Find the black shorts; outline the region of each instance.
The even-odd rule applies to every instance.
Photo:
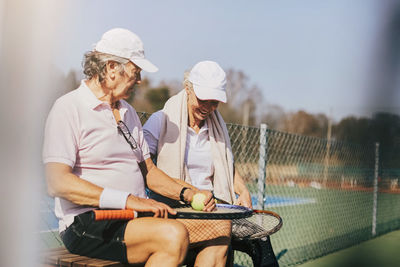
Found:
[[[124,240],[124,234],[128,221],[124,220],[96,221],[94,219],[94,213],[90,211],[81,214],[74,217],[74,221],[61,235],[65,247],[72,253],[84,256],[121,262],[123,263],[127,263],[127,255],[126,246]]]

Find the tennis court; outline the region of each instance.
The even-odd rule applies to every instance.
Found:
[[[283,226],[280,231],[270,237],[275,253],[279,258],[280,266],[293,266],[363,242],[372,238],[372,196],[371,192],[349,190],[345,191],[334,189],[323,189],[277,186],[271,185],[266,188],[267,199],[273,199],[279,204],[274,206],[274,201],[266,204],[266,208],[280,214],[283,219]],[[400,194],[380,194],[378,204],[379,213],[377,223],[377,235],[394,230],[394,226],[399,227],[400,199]],[[252,266],[248,256],[238,252],[234,261],[240,263],[236,266]],[[272,196],[277,192],[286,192],[287,198],[281,195],[277,197]],[[288,205],[282,205],[286,200]]]
[[[351,244],[362,242],[371,238],[372,208],[372,193],[347,191],[343,192],[336,190],[318,190],[310,188],[306,189],[302,187],[301,194],[317,201],[306,205],[299,205],[283,206],[269,209],[280,214],[284,221],[284,225],[280,231],[272,236],[271,239],[275,253],[278,254],[282,251],[287,251],[281,257],[279,261],[284,267],[323,255],[328,252],[332,252],[353,245]],[[400,195],[386,194],[388,195],[380,195],[379,208],[382,216],[378,216],[378,229],[382,233],[390,229],[390,225],[395,224],[400,210]],[[282,188],[271,186],[270,191],[280,190],[281,192]],[[293,194],[298,194],[295,189],[285,189]],[[393,211],[397,211],[397,214],[390,215]],[[392,203],[397,203],[396,207]]]
[[[265,196],[264,206],[265,208],[269,208],[283,206],[288,206],[304,204],[315,203],[316,200],[312,198],[289,197],[279,196],[267,196],[266,198]],[[257,196],[252,196],[252,202],[253,206],[256,206],[258,201],[257,200]]]
[[[298,266],[301,267],[318,267],[322,266],[327,267],[335,267],[339,266],[344,267],[352,267],[356,266],[371,267],[388,267],[399,266],[400,260],[400,253],[398,253],[400,242],[400,232],[399,230],[378,237],[376,238],[351,247],[308,262]]]

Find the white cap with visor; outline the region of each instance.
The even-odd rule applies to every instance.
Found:
[[[226,75],[223,69],[216,62],[212,61],[201,61],[194,66],[190,72],[188,79],[193,85],[194,92],[199,99],[204,100],[216,100],[221,102],[226,103],[227,99],[226,94]]]
[[[130,31],[126,29],[119,28],[115,28],[108,31],[103,34],[101,40],[96,43],[95,47],[95,51],[96,51],[128,59],[138,66],[143,70],[147,72],[154,72],[158,71],[158,68],[148,60],[144,57],[144,48],[143,43],[137,35]]]

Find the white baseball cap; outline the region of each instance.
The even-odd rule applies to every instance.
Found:
[[[96,43],[95,47],[95,51],[113,55],[128,59],[138,66],[143,70],[147,72],[154,72],[158,71],[158,68],[148,60],[144,57],[144,48],[143,43],[137,35],[130,31],[126,29],[119,28],[115,28],[108,31],[103,34],[101,40]]]
[[[212,61],[201,61],[195,65],[192,69],[189,74],[188,80],[193,84],[193,88],[196,95],[199,99],[204,100],[217,100],[221,102],[226,103],[227,98],[226,95],[226,75],[223,69],[216,62]]]

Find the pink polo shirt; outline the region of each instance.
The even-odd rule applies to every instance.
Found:
[[[139,197],[146,198],[144,179],[137,163],[149,158],[150,154],[148,146],[143,136],[142,125],[134,108],[125,101],[121,99],[120,115],[139,146],[134,152],[118,130],[110,105],[98,100],[83,80],[79,88],[57,99],[48,116],[45,129],[43,152],[43,163],[56,162],[72,166],[74,174],[85,180],[102,187],[107,187],[127,192]],[[92,209],[94,207],[80,206],[61,198],[55,198],[55,213],[59,220],[59,228],[61,232],[73,222],[74,216]]]

